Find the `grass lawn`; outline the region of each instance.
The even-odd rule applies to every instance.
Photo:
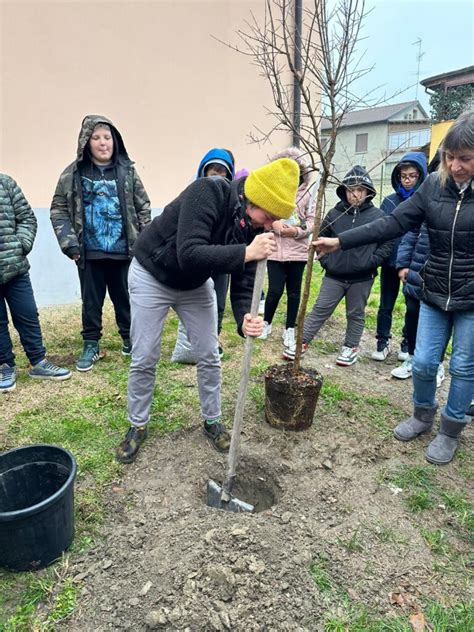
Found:
[[[30,380],[26,374],[27,364],[18,340],[14,340],[19,371],[17,390],[2,403],[2,418],[0,422],[0,449],[4,450],[30,443],[51,443],[67,448],[75,455],[78,465],[75,499],[76,536],[70,551],[54,566],[36,573],[11,573],[0,570],[0,630],[5,632],[18,631],[66,629],[68,617],[80,603],[78,588],[68,571],[70,558],[95,546],[107,511],[104,500],[109,489],[120,477],[123,468],[114,460],[114,450],[128,426],[126,415],[126,389],[129,360],[120,355],[121,341],[117,333],[110,304],[106,306],[103,345],[108,354],[91,372],[80,375],[76,371],[70,381],[51,385]],[[170,313],[165,327],[159,371],[160,380],[156,385],[150,432],[153,436],[192,426],[200,416],[197,389],[189,388],[194,380],[194,367],[185,367],[168,362],[176,337],[177,317]],[[426,467],[381,471],[380,482],[411,491],[405,502],[412,513],[428,510],[434,504],[444,503],[452,511],[454,528],[471,535],[474,527],[472,506],[465,495],[446,491]],[[309,570],[320,592],[329,601],[341,604],[340,614],[328,617],[324,630],[358,632],[399,631],[412,630],[407,616],[383,621],[351,606],[346,595],[340,594],[323,560],[316,560]],[[71,368],[81,348],[80,331],[80,305],[42,309],[41,320],[48,356],[58,363],[65,361]],[[437,632],[467,632],[474,629],[473,605],[463,602],[446,606],[433,602],[425,605]],[[221,339],[226,354],[224,358],[240,359],[243,351],[242,339],[237,335],[228,305]],[[424,529],[422,535],[429,547],[440,556],[440,565],[449,562],[449,539],[443,529]],[[229,376],[224,362],[223,396],[224,410],[231,417],[234,401],[235,375]],[[391,435],[390,429],[379,424],[377,410],[387,406],[387,401],[379,396],[369,401],[374,429],[383,437]],[[337,412],[337,402],[347,398],[347,393],[336,384],[326,381],[322,392],[326,402],[333,402]],[[378,279],[372,291],[367,310],[367,328],[374,331],[378,301]],[[394,314],[393,332],[399,339],[403,324],[404,300],[399,297]],[[261,373],[270,362],[257,349],[252,374]],[[263,385],[259,382],[251,384],[250,397],[263,406]],[[356,393],[350,393],[351,403],[362,408],[368,399]],[[321,277],[319,270],[313,283],[311,305],[317,293]],[[284,316],[283,301],[273,322],[282,326]],[[335,314],[336,321],[344,323],[344,307],[340,305]],[[396,531],[385,530],[379,537],[396,538]],[[466,464],[465,481],[472,480],[472,472]],[[356,538],[346,546],[359,546]],[[325,339],[318,339],[317,344],[324,348]]]

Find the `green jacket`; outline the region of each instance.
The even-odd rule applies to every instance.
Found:
[[[110,120],[103,116],[97,115],[89,115],[84,118],[79,135],[76,160],[67,167],[60,176],[51,205],[51,221],[57,238],[62,251],[71,258],[76,254],[81,255],[78,265],[84,267],[84,242],[83,238],[84,220],[83,204],[79,169],[79,165],[84,159],[84,153],[95,126],[100,122],[109,125],[113,132],[115,145],[118,185],[124,224],[130,257],[135,240],[140,231],[151,220],[150,207],[150,201],[143,185],[128,155],[120,133]]]
[[[19,275],[26,273],[30,268],[27,256],[32,249],[37,229],[37,220],[21,189],[13,179],[7,175],[0,173],[0,284],[4,284]]]

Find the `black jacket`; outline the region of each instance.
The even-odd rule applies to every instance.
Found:
[[[164,208],[163,213],[146,226],[136,241],[133,252],[140,264],[161,283],[175,289],[190,290],[200,286],[215,273],[227,273],[232,275],[230,294],[234,315],[240,331],[244,316],[250,309],[256,263],[245,264],[245,246],[252,241],[255,234],[245,210],[245,202],[243,194],[243,179],[229,183],[224,177],[198,178],[191,184],[174,200]]]
[[[428,229],[430,252],[424,268],[420,273],[423,279],[422,300],[445,311],[474,310],[474,191],[472,182],[464,192],[460,193],[454,181],[450,178],[445,187],[441,187],[438,174],[434,173],[430,175],[413,196],[398,206],[390,216],[377,220],[366,226],[346,232],[339,236],[341,248],[345,250],[375,241],[389,240],[421,226],[425,220]]]
[[[401,241],[398,250],[396,264],[396,269],[408,268],[406,281],[403,287],[403,293],[419,301],[422,297],[423,280],[420,274],[423,270],[430,251],[428,232],[424,223],[421,228],[407,232]]]
[[[352,282],[360,282],[374,278],[377,273],[377,268],[390,254],[392,247],[392,242],[380,244],[368,244],[348,252],[339,251],[323,256],[320,261],[328,276],[340,280]],[[370,200],[366,200],[359,208],[350,206],[347,202],[342,201],[337,204],[335,208],[331,209],[324,218],[321,226],[320,237],[336,237],[351,228],[365,225],[377,218],[381,218],[385,215],[381,210],[375,207]]]

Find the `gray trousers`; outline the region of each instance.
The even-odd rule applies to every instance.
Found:
[[[345,297],[347,323],[345,337],[343,345],[351,348],[359,345],[363,333],[365,322],[365,309],[374,279],[366,281],[355,283],[333,279],[325,275],[322,281],[319,294],[310,314],[306,318],[304,323],[303,340],[307,344],[313,339],[341,301]]]
[[[216,298],[213,283],[211,279],[196,289],[184,291],[174,289],[160,283],[139,264],[134,258],[130,266],[128,282],[130,295],[132,358],[130,367],[128,385],[128,415],[130,423],[135,426],[144,426],[149,420],[155,382],[156,366],[160,356],[161,337],[165,319],[170,307],[174,309],[185,326],[190,341],[197,358],[197,376],[202,415],[206,419],[218,418],[221,413],[220,398],[221,368],[218,350]]]

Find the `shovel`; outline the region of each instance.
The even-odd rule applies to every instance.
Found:
[[[252,350],[255,338],[248,336],[245,341],[244,357],[242,363],[241,376],[234,417],[228,460],[228,474],[222,487],[212,480],[208,480],[207,491],[207,506],[233,512],[254,512],[254,506],[237,498],[232,495],[236,474],[236,469],[239,452],[244,409],[249,377]],[[251,307],[251,317],[257,317],[259,303],[263,286],[266,266],[266,259],[257,262]]]

